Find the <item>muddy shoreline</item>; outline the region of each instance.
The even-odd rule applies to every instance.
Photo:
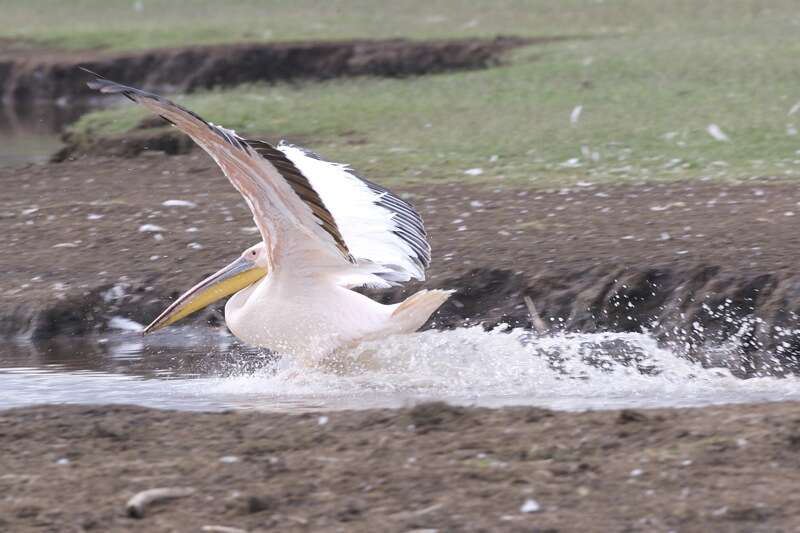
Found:
[[[438,183],[397,187],[422,212],[433,244],[434,260],[426,286],[459,290],[428,327],[450,328],[469,324],[530,326],[530,314],[523,297],[530,296],[543,320],[555,331],[648,331],[677,350],[710,365],[724,364],[740,375],[799,373],[800,278],[795,270],[800,244],[794,228],[800,193],[793,184],[765,177],[736,183],[699,181],[624,185],[582,185],[560,189],[530,190],[489,177],[489,185]],[[129,159],[87,157],[64,163],[0,170],[0,239],[7,252],[0,260],[5,275],[0,282],[0,333],[7,340],[23,338],[33,341],[105,331],[112,316],[123,316],[145,324],[175,295],[227,261],[258,239],[245,204],[204,154],[196,152],[170,157],[153,152]],[[419,285],[373,294],[384,301],[396,301]],[[197,315],[195,323],[221,324],[220,307]],[[162,206],[171,198],[190,203],[183,206]]]
[[[785,531],[797,526],[798,516],[798,405],[788,403],[695,409],[562,413],[533,408],[471,409],[429,403],[406,409],[295,415],[250,412],[182,413],[123,406],[41,406],[0,412],[0,489],[0,527],[15,531],[146,531],[203,530],[204,525],[239,529],[215,531],[400,531],[423,530],[456,531]],[[142,519],[126,512],[126,502],[140,491],[166,487],[192,489],[191,495],[146,506]]]
[[[429,74],[447,71],[486,68],[499,62],[506,51],[520,46],[555,40],[551,38],[498,37],[493,39],[463,39],[418,41],[403,39],[303,42],[289,43],[252,43],[156,49],[132,52],[17,50],[0,51],[0,100],[9,108],[21,112],[28,108],[58,102],[62,107],[97,98],[85,85],[86,75],[78,67],[88,68],[112,79],[136,81],[138,85],[154,91],[171,93],[240,85],[244,83],[326,79],[367,75],[397,77]]]

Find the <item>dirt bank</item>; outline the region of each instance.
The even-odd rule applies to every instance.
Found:
[[[39,50],[34,52],[9,50],[0,53],[0,101],[22,111],[39,102],[59,102],[64,104],[96,97],[85,85],[86,77],[77,67],[83,66],[117,80],[137,80],[137,85],[161,92],[184,92],[261,81],[267,82],[371,75],[396,77],[427,74],[452,70],[484,68],[499,61],[501,54],[511,48],[538,42],[534,39],[500,37],[493,39],[474,39],[415,41],[401,39],[328,42],[263,43],[199,46],[116,53],[92,51],[68,52]]]
[[[797,404],[715,407],[700,409],[585,413],[555,413],[533,408],[493,410],[457,408],[429,403],[405,410],[296,415],[238,412],[207,414],[166,412],[135,407],[37,407],[0,412],[0,528],[10,531],[202,531],[204,526],[234,527],[246,531],[634,531],[789,531],[800,522],[799,466],[800,420]],[[162,487],[193,488],[192,495],[147,506],[143,518],[131,518],[125,510],[126,501],[140,491]]]
[[[434,322],[440,328],[470,323],[530,325],[524,295],[531,296],[543,319],[555,329],[639,331],[644,328],[709,363],[718,363],[710,347],[728,342],[725,360],[738,374],[797,372],[800,343],[797,314],[800,307],[800,278],[795,271],[800,245],[796,229],[800,194],[796,185],[766,178],[739,183],[702,181],[620,186],[586,185],[565,189],[533,192],[496,181],[491,185],[428,184],[399,188],[422,212],[433,244],[434,260],[427,286],[459,289]],[[109,318],[118,314],[146,323],[176,294],[215,270],[258,239],[246,205],[204,154],[196,153],[172,157],[155,154],[131,159],[89,158],[71,162],[0,171],[0,243],[6,252],[0,258],[2,302],[0,306],[0,332],[7,338],[21,335],[40,340],[63,334],[82,334],[105,329]],[[220,322],[219,309],[203,313],[195,320]],[[418,286],[376,295],[390,301]],[[170,199],[190,203],[176,206],[162,205]]]

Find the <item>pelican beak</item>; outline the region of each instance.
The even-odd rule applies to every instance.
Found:
[[[194,286],[176,300],[151,323],[144,330],[145,335],[170,325],[185,317],[245,288],[263,278],[268,273],[265,268],[258,266],[252,261],[240,256],[240,258]]]

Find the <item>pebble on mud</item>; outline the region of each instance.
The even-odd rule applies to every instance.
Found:
[[[190,496],[195,492],[195,489],[190,487],[172,487],[168,488],[155,488],[139,492],[129,499],[126,505],[126,510],[129,517],[139,519],[144,517],[146,509],[151,504],[162,501]]]
[[[535,499],[527,498],[520,508],[520,512],[525,513],[535,513],[541,511],[541,506]]]
[[[274,498],[269,496],[254,496],[256,495],[248,497],[247,502],[246,511],[250,514],[257,513],[275,508],[278,505]]]
[[[197,206],[195,203],[190,201],[173,199],[174,200],[167,200],[162,203],[162,206],[169,207],[186,207],[193,208]]]
[[[153,224],[144,224],[139,227],[138,231],[144,233],[154,233],[166,231],[163,227]]]
[[[205,525],[201,527],[201,531],[205,532],[224,533],[247,533],[247,531],[243,529],[232,527],[216,525]]]

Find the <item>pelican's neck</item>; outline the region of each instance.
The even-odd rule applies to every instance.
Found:
[[[225,306],[226,314],[227,315],[230,309],[234,311],[244,307],[251,296],[258,291],[260,285],[270,282],[271,274],[268,274],[256,282],[235,293],[228,301]]]

